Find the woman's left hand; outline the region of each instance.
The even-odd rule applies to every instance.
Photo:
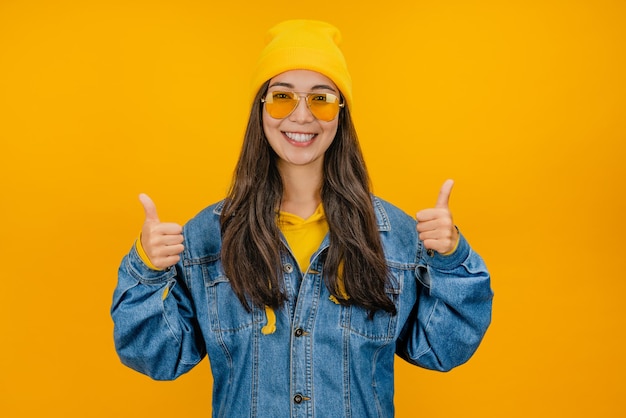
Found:
[[[459,237],[459,233],[454,224],[451,213],[449,209],[449,200],[452,188],[454,184],[454,180],[446,180],[442,186],[435,207],[419,211],[416,215],[419,238],[423,241],[425,248],[436,251],[441,254],[447,254],[452,252],[456,247]]]

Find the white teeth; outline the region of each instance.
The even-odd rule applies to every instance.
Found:
[[[315,135],[316,134],[307,134],[299,133],[285,132],[285,135],[290,139],[296,142],[307,142],[311,140]]]

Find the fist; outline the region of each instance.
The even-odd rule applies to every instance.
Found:
[[[160,222],[155,205],[149,196],[145,194],[140,194],[139,199],[145,211],[145,220],[142,228],[141,239],[141,244],[151,263],[159,269],[164,269],[177,263],[180,259],[180,254],[184,249],[183,242],[182,227],[175,223],[166,223]]]
[[[449,209],[449,200],[452,188],[454,184],[454,180],[446,180],[442,186],[436,203],[434,208],[427,209],[420,211],[415,215],[418,222],[417,229],[420,239],[424,244],[425,248],[436,251],[441,254],[447,254],[451,252],[455,249],[459,238],[459,234],[454,224],[451,213]]]

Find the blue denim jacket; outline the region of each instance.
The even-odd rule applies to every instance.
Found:
[[[414,365],[444,372],[467,361],[476,350],[490,322],[492,294],[489,274],[482,260],[461,236],[457,251],[447,257],[427,251],[417,237],[415,220],[384,200],[373,198],[383,247],[393,279],[387,290],[397,308],[397,316],[378,311],[372,320],[361,307],[340,305],[332,301],[323,279],[322,254],[329,245],[327,236],[313,256],[308,271],[301,272],[286,243],[282,255],[283,276],[289,299],[285,306],[276,312],[276,331],[270,335],[260,332],[268,319],[262,307],[247,313],[234,294],[220,262],[220,214],[222,203],[208,207],[183,227],[185,249],[178,264],[165,271],[152,271],[141,260],[134,247],[121,263],[111,311],[116,348],[123,363],[158,380],[170,380],[188,371],[208,354],[213,377],[213,417],[392,417],[394,413],[394,353]]]

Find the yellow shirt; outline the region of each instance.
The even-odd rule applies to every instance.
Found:
[[[322,204],[319,204],[315,212],[309,218],[305,219],[293,214],[280,211],[278,221],[278,226],[290,247],[299,265],[302,272],[306,272],[309,266],[311,257],[318,248],[326,235],[329,229]]]

